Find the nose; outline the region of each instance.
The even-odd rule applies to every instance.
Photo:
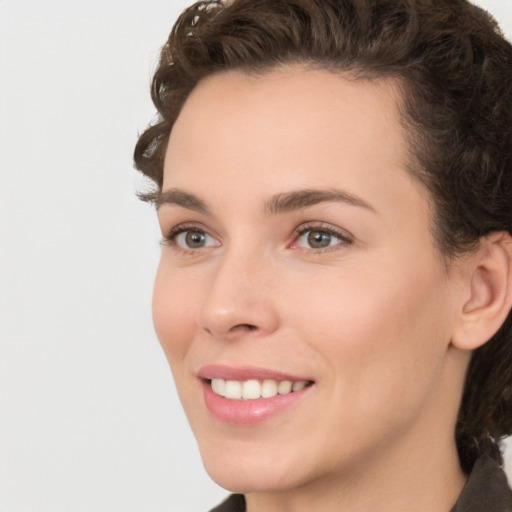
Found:
[[[275,283],[271,261],[263,255],[248,257],[245,251],[233,251],[221,257],[212,270],[204,299],[199,311],[199,325],[211,336],[219,340],[231,341],[248,336],[256,338],[270,335],[278,328],[279,318],[273,298]]]

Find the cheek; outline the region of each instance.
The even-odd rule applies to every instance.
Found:
[[[153,294],[153,319],[155,331],[173,371],[177,367],[177,363],[185,357],[189,346],[196,312],[193,307],[196,302],[196,291],[189,281],[186,285],[179,278],[179,274],[166,268],[165,262],[161,262],[156,275]]]
[[[360,417],[365,418],[397,403],[396,396],[402,396],[402,403],[407,403],[410,410],[427,395],[439,378],[449,340],[448,304],[442,300],[447,296],[438,275],[427,266],[422,273],[418,273],[418,267],[405,270],[390,265],[385,271],[359,272],[355,269],[334,279],[309,283],[309,296],[296,309],[295,323],[302,325],[318,358],[328,361],[333,390],[350,398],[354,407],[360,408]],[[301,291],[297,290],[289,296],[299,296]]]

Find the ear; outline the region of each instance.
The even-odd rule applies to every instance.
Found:
[[[459,318],[451,342],[453,346],[465,350],[474,350],[487,342],[499,329],[506,319],[512,308],[512,238],[507,232],[498,232],[481,238],[478,250],[469,257],[466,292],[459,313]]]

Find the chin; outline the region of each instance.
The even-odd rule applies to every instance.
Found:
[[[202,449],[199,445],[204,466],[210,478],[220,486],[231,492],[244,494],[252,492],[266,492],[284,490],[297,486],[301,477],[297,473],[297,464],[292,461],[287,461],[280,457],[275,457],[275,451],[271,451],[261,447],[255,450],[245,450],[229,448],[219,454],[220,450]]]

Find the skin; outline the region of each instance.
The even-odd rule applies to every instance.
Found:
[[[393,81],[352,81],[332,73],[287,67],[254,76],[232,71],[204,79],[191,93],[171,133],[165,163],[163,192],[179,189],[198,198],[207,211],[193,204],[175,204],[173,199],[160,205],[157,214],[165,241],[155,284],[153,309],[156,332],[170,364],[182,402],[199,445],[205,466],[212,478],[230,491],[246,493],[248,512],[294,511],[449,511],[466,481],[459,467],[453,433],[470,351],[457,348],[451,341],[459,328],[461,311],[468,302],[468,274],[463,264],[449,268],[437,251],[432,234],[430,196],[407,172],[407,148],[397,109],[399,94]],[[315,384],[299,402],[259,425],[229,426],[214,419],[205,407],[198,370],[208,364],[263,367],[313,379]],[[364,201],[365,206],[335,199],[275,214],[265,207],[273,196],[303,190],[341,191]],[[328,248],[320,249],[308,245],[308,232],[298,235],[297,230],[335,231]],[[185,235],[168,236],[175,227],[204,233],[204,247],[187,248]]]

